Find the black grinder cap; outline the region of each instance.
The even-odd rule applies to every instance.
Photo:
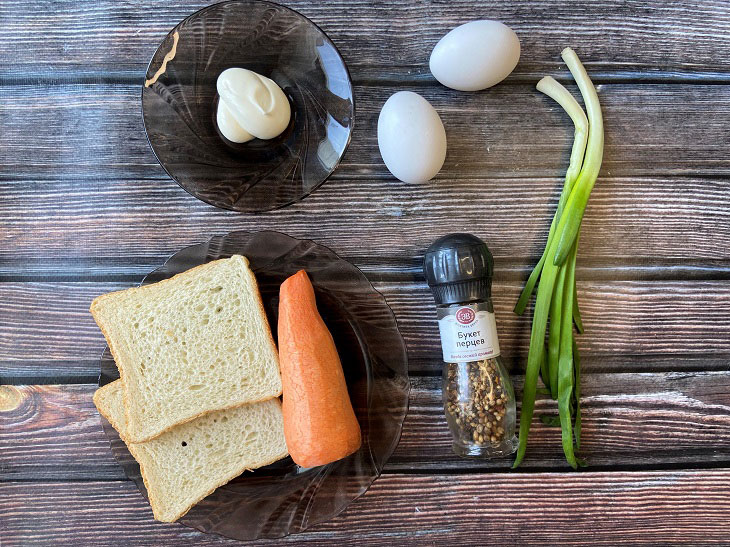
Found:
[[[424,259],[424,274],[437,305],[449,305],[490,299],[493,273],[493,257],[485,242],[473,235],[464,233],[454,233],[442,237],[435,241],[426,251]]]

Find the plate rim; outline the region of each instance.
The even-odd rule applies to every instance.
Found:
[[[362,496],[369,491],[375,481],[381,477],[383,469],[394,453],[402,437],[404,424],[410,409],[410,398],[412,389],[409,371],[408,349],[400,329],[397,318],[386,298],[379,290],[375,288],[370,280],[359,267],[341,256],[330,247],[308,238],[298,238],[285,233],[274,230],[260,230],[256,231],[242,230],[234,230],[221,234],[213,235],[204,241],[185,246],[172,253],[158,266],[150,271],[137,283],[132,286],[142,286],[149,276],[162,269],[177,255],[194,247],[209,246],[214,240],[224,238],[236,234],[250,237],[255,235],[272,234],[279,236],[284,236],[294,241],[308,243],[323,248],[350,266],[363,279],[367,282],[370,288],[378,297],[389,313],[395,326],[395,331],[401,343],[402,352],[401,356],[405,363],[405,371],[402,375],[404,380],[404,393],[403,416],[397,422],[397,431],[384,453],[381,466],[373,464],[376,471],[363,489],[329,516],[318,520],[307,520],[306,526],[296,531],[287,531],[281,535],[271,536],[264,535],[258,536],[252,540],[239,540],[214,531],[206,532],[182,521],[177,522],[182,525],[205,534],[211,534],[228,539],[234,539],[238,541],[255,541],[259,539],[279,539],[305,532],[312,527],[336,518]],[[97,383],[100,387],[103,374],[101,364],[108,349],[107,344],[99,357],[100,367]],[[111,450],[111,439],[107,438]]]
[[[215,204],[209,200],[196,195],[182,184],[169,170],[158,155],[150,138],[147,122],[144,113],[144,96],[146,87],[143,79],[140,94],[140,110],[146,141],[156,160],[166,173],[177,185],[194,198],[219,209],[245,214],[259,214],[279,210],[297,203],[308,197],[329,180],[341,164],[351,144],[352,136],[356,126],[357,110],[355,92],[351,73],[342,53],[333,41],[323,29],[309,18],[293,8],[268,0],[224,0],[201,8],[185,17],[179,22],[164,36],[152,55],[145,70],[144,77],[146,78],[151,69],[152,63],[162,47],[183,23],[205,12],[227,4],[257,3],[266,4],[287,10],[302,18],[317,29],[337,54],[341,61],[347,76],[347,81],[351,96],[352,112],[348,134],[343,150],[327,175],[307,192],[298,197],[283,204],[264,209],[252,211],[243,211],[234,207]]]

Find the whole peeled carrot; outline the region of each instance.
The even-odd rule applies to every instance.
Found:
[[[279,355],[282,379],[284,432],[288,449],[293,461],[302,467],[314,467],[336,461],[355,452],[361,446],[361,434],[359,425],[351,404],[341,363],[332,337],[318,312],[313,287],[305,271],[301,270],[281,284],[280,291],[278,330]]]

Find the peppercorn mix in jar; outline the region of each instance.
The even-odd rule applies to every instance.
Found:
[[[443,397],[445,416],[453,437],[453,451],[460,456],[485,458],[510,455],[518,447],[515,432],[516,415],[514,394],[510,378],[501,360],[494,313],[491,298],[491,283],[493,271],[493,259],[485,243],[477,237],[467,234],[452,234],[438,240],[427,250],[424,262],[424,272],[436,302],[443,357]]]

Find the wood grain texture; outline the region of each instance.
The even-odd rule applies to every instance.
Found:
[[[668,544],[725,544],[727,540],[727,521],[730,517],[729,470],[722,470],[611,473],[592,472],[577,474],[550,473],[530,474],[504,473],[483,475],[459,474],[426,476],[402,475],[383,475],[362,498],[352,504],[341,515],[302,534],[289,537],[284,542],[321,545],[390,545],[407,543],[431,544],[445,542],[462,545],[507,544],[567,545]],[[187,544],[218,545],[225,542],[215,536],[198,534],[179,524],[160,524],[152,520],[151,510],[131,482],[12,483],[1,483],[0,512],[5,523],[4,545],[11,547],[28,544],[77,545],[91,542],[95,545],[116,545],[122,537],[125,545]],[[276,544],[264,540],[256,544]]]
[[[402,270],[420,270],[424,249],[440,235],[465,228],[487,240],[495,257],[498,272],[517,267],[526,271],[536,262],[543,248],[561,184],[558,179],[502,179],[439,181],[420,186],[409,186],[389,180],[331,180],[303,202],[266,215],[244,215],[218,210],[191,197],[171,181],[103,178],[97,180],[63,181],[51,178],[47,180],[0,182],[0,232],[5,243],[0,248],[0,274],[5,278],[24,274],[63,276],[65,271],[73,276],[129,274],[143,275],[179,249],[234,230],[276,230],[326,245],[377,276],[395,264]],[[727,278],[730,264],[730,178],[600,179],[593,191],[584,222],[578,265],[612,270],[611,278],[624,277],[620,269],[666,267],[661,277],[673,277],[672,268],[702,268],[706,275],[723,267]],[[641,279],[638,271],[630,279]]]
[[[462,230],[467,217],[471,230],[488,240],[498,260],[532,264],[543,246],[567,161],[571,129],[563,114],[529,86],[497,87],[486,95],[453,93],[438,87],[425,93],[441,109],[449,131],[449,158],[438,179],[422,185],[403,184],[388,176],[377,151],[374,128],[378,109],[392,89],[365,87],[352,147],[336,176],[305,201],[272,214],[252,216],[220,211],[189,196],[164,174],[148,147],[139,114],[137,86],[11,86],[0,112],[0,126],[7,139],[0,149],[0,194],[0,232],[5,243],[0,249],[0,268],[11,275],[64,258],[63,269],[85,269],[107,262],[111,274],[139,262],[147,271],[180,247],[232,229],[277,229],[299,237],[312,237],[349,257],[400,257],[403,267],[413,266],[430,241],[448,231]],[[581,251],[583,264],[612,261],[616,268],[631,264],[663,265],[669,260],[686,259],[701,267],[714,260],[727,261],[730,256],[730,193],[725,145],[730,139],[730,86],[626,85],[602,86],[607,128],[606,160],[587,213]]]
[[[567,46],[586,48],[580,52],[590,71],[616,75],[629,73],[633,76],[711,77],[730,71],[730,30],[727,25],[730,9],[722,0],[662,4],[644,0],[619,3],[597,0],[576,4],[550,0],[542,0],[525,5],[494,0],[477,3],[465,0],[424,3],[414,0],[399,2],[352,0],[321,3],[307,0],[283,0],[284,4],[300,11],[322,27],[340,49],[356,80],[381,79],[429,79],[427,56],[439,38],[449,30],[466,21],[481,18],[501,20],[516,30],[522,44],[522,56],[513,80],[557,69],[560,49]],[[73,71],[85,75],[91,71],[100,80],[109,72],[140,79],[156,47],[171,28],[190,13],[210,3],[197,0],[185,0],[171,4],[161,1],[145,1],[79,3],[68,0],[48,4],[35,0],[10,0],[5,4],[3,18],[4,38],[0,43],[0,69],[22,80],[50,74],[51,78]]]
[[[97,186],[104,186],[106,179],[128,176],[127,168],[138,168],[135,178],[166,178],[147,144],[140,111],[140,85],[74,84],[56,85],[27,85],[3,87],[3,107],[0,111],[0,126],[7,141],[0,150],[0,161],[8,167],[7,176],[29,178],[52,167],[55,175],[62,174],[73,180],[79,177],[98,179]],[[597,86],[604,114],[606,143],[602,172],[604,178],[673,175],[728,175],[730,163],[723,151],[730,140],[730,85],[688,85],[620,83]],[[448,148],[445,166],[431,185],[464,178],[562,177],[567,167],[573,128],[563,110],[534,89],[535,81],[513,86],[497,86],[482,93],[461,93],[439,86],[414,88],[437,108],[447,131]],[[371,85],[355,87],[356,113],[352,143],[335,178],[391,178],[380,158],[376,137],[377,116],[383,104],[398,88]]]
[[[632,371],[705,369],[719,366],[724,369],[730,354],[730,285],[724,281],[655,282],[579,282],[579,296],[586,332],[577,338],[587,371],[613,370]],[[69,374],[93,379],[98,373],[98,360],[104,347],[104,339],[87,310],[91,300],[101,294],[133,285],[132,283],[0,283],[0,322],[3,326],[0,342],[0,376],[25,378],[32,383],[34,377]],[[441,366],[439,338],[432,298],[424,282],[404,283],[376,282],[375,287],[382,293],[393,310],[406,343],[413,373],[439,371]],[[502,352],[507,363],[515,371],[522,370],[529,340],[530,318],[515,316],[511,311],[521,288],[520,281],[494,283],[493,292]],[[701,359],[715,354],[704,363]]]
[[[124,472],[113,457],[91,398],[96,387],[89,385],[65,385],[61,386],[0,386],[0,444],[3,448],[0,452],[0,481],[12,479],[37,479],[46,475],[46,468],[52,470],[48,479],[126,479]]]
[[[720,0],[661,3],[646,0],[524,3],[455,1],[281,0],[319,23],[340,48],[356,82],[357,114],[353,143],[335,176],[304,202],[266,216],[221,212],[192,198],[167,177],[148,148],[139,111],[139,91],[149,57],[172,26],[207,2],[202,0],[98,2],[7,0],[0,10],[0,312],[0,383],[85,384],[0,386],[0,545],[218,545],[234,543],[175,525],[155,524],[148,506],[112,458],[91,400],[103,340],[86,309],[94,295],[132,285],[176,250],[232,230],[274,229],[323,243],[362,268],[393,307],[409,350],[413,397],[401,441],[382,478],[343,515],[285,542],[334,545],[455,544],[726,544],[730,508],[730,159],[730,4]],[[566,473],[557,430],[537,422],[539,414],[555,414],[555,402],[539,400],[525,467],[518,473],[507,472],[508,461],[464,461],[452,455],[440,403],[438,337],[431,300],[419,270],[423,249],[440,234],[466,229],[486,239],[498,261],[494,291],[501,342],[519,393],[530,321],[510,313],[522,282],[541,251],[567,163],[572,129],[562,111],[533,89],[538,78],[548,73],[573,84],[558,55],[563,46],[575,47],[598,86],[606,123],[606,159],[585,219],[578,277],[586,333],[579,341],[584,361],[584,451],[592,467],[584,473]],[[378,113],[387,96],[401,88],[421,92],[442,114],[450,147],[444,170],[430,183],[412,186],[394,181],[380,161],[374,132]],[[521,63],[504,84],[482,93],[460,93],[439,87],[428,72],[427,57],[438,38],[459,23],[482,17],[502,20],[515,29],[523,42]]]
[[[730,372],[628,374],[587,374],[583,380],[583,436],[582,453],[592,469],[679,467],[730,465]],[[91,399],[95,385],[58,385],[54,386],[0,386],[0,480],[58,480],[62,479],[117,480],[126,478],[111,453]],[[458,458],[451,450],[451,438],[443,416],[440,377],[413,378],[409,410],[398,447],[386,466],[385,473],[405,471],[422,473],[449,470],[508,471],[513,459],[467,460]],[[543,397],[537,404],[524,470],[568,469],[561,450],[559,428],[544,426],[538,418],[542,415],[557,415],[556,403]],[[518,375],[514,379],[519,400],[522,380]]]

